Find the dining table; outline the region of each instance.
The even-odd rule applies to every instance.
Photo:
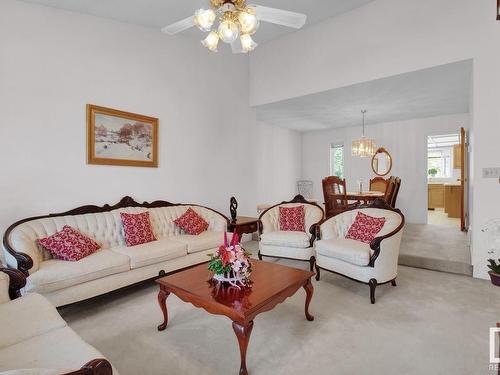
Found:
[[[349,201],[358,201],[358,202],[362,201],[366,204],[373,201],[378,198],[384,198],[385,194],[385,193],[378,191],[363,191],[361,192],[348,192],[346,193],[348,202]]]

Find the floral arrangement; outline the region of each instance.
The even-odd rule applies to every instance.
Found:
[[[214,273],[213,279],[220,283],[228,283],[233,286],[237,287],[242,286],[250,286],[250,275],[252,271],[252,265],[250,259],[250,253],[246,252],[241,246],[239,242],[238,234],[234,232],[231,244],[228,244],[227,233],[224,233],[224,245],[221,245],[215,253],[210,255],[210,263],[209,261],[208,269]]]

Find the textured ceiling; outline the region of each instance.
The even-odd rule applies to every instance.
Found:
[[[196,9],[208,7],[209,0],[25,0],[23,1],[79,12],[159,29],[165,26],[192,15]],[[309,17],[305,26],[313,24],[366,4],[374,0],[255,0],[256,4],[303,13]],[[255,36],[255,40],[259,43],[265,42],[296,30],[263,22],[258,32]],[[195,28],[183,32],[183,34],[201,38],[203,33]],[[251,0],[249,4],[255,1]]]
[[[470,102],[472,67],[472,61],[469,60],[381,79],[265,105],[257,106],[257,119],[266,123],[301,131],[307,131],[338,127],[359,126],[362,118],[361,109],[367,109],[367,124],[399,121],[459,113],[468,113]]]

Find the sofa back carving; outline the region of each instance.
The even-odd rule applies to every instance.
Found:
[[[192,208],[209,223],[209,231],[223,231],[227,229],[228,218],[222,214],[203,206],[183,204],[175,204],[164,201],[158,201],[151,203],[146,202],[139,204],[129,197],[125,197],[116,205],[112,206],[106,205],[102,207],[92,206],[85,206],[63,213],[21,220],[7,229],[3,239],[4,248],[10,255],[16,259],[20,270],[31,273],[38,269],[41,262],[51,258],[50,254],[38,246],[35,240],[49,236],[60,230],[66,225],[72,226],[100,243],[103,249],[119,246],[126,246],[121,221],[120,212],[133,213],[149,212],[153,231],[157,238],[173,236],[181,234],[180,229],[176,227],[173,221],[182,215],[188,208]],[[33,262],[33,267],[23,267],[23,260],[18,258],[19,253],[28,255]]]

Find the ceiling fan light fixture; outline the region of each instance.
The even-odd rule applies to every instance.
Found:
[[[201,30],[205,32],[206,32],[210,31],[216,19],[216,14],[214,10],[210,9],[200,9],[195,12],[194,21],[195,25]]]
[[[217,52],[218,43],[220,38],[218,33],[214,31],[211,31],[204,40],[201,41],[202,45],[209,49],[209,50],[213,52]]]
[[[218,31],[220,39],[224,42],[229,44],[232,43],[238,38],[239,34],[239,28],[237,24],[232,20],[229,18],[227,18],[222,20],[219,26]]]
[[[259,26],[259,22],[257,18],[255,9],[251,7],[248,7],[238,13],[238,19],[241,28],[241,32],[245,34],[252,35],[256,32]]]
[[[243,52],[247,53],[253,51],[258,45],[252,38],[249,34],[242,34],[240,38],[243,51]]]

